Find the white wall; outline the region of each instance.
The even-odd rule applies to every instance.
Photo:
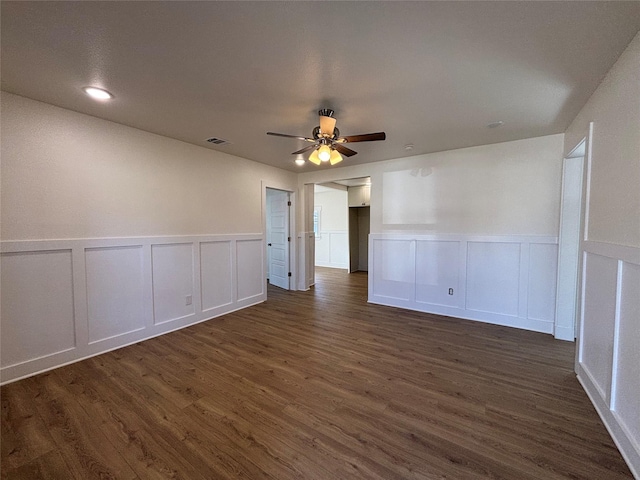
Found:
[[[593,122],[592,141],[587,153],[585,196],[586,200],[585,237],[582,243],[582,298],[577,365],[578,376],[635,475],[640,478],[640,301],[640,182],[640,33],[635,38],[567,130],[565,140],[566,154],[589,133],[589,123]]]
[[[1,383],[202,321],[265,299],[263,212],[264,185],[274,184],[293,191],[296,187],[296,174],[77,113],[3,92],[2,97],[1,255],[0,259],[2,307],[0,377]]]
[[[382,196],[381,210],[372,215],[372,232],[413,230],[434,233],[500,235],[556,235],[558,229],[562,136],[558,135],[464,149],[416,157],[398,163],[392,167],[388,166],[378,175],[372,175],[372,183],[382,185],[371,195]]]
[[[640,54],[640,37],[636,36],[587,103],[566,131],[565,154],[587,135],[589,121],[594,123],[589,201],[588,240],[636,247],[640,247],[640,187],[640,106],[640,87],[638,61]]]
[[[347,189],[327,188],[318,189],[314,194],[314,205],[321,208],[320,230],[315,243],[315,265],[317,266],[347,269],[349,260],[348,235],[348,220]]]
[[[296,186],[296,174],[200,147],[2,92],[1,96],[2,128],[2,173],[1,188],[2,240],[123,237],[134,236],[257,233],[262,231],[261,180],[283,182],[293,190]]]
[[[298,184],[323,183],[341,179],[371,176],[371,233],[398,233],[415,232],[434,234],[488,235],[557,235],[559,222],[563,139],[563,134],[555,135],[416,156],[393,160],[299,174]]]
[[[463,149],[350,167],[300,174],[299,184],[327,182],[340,179],[371,176],[371,234],[369,248],[369,301],[389,305],[489,322],[552,333],[555,319],[555,290],[562,165],[563,134]]]

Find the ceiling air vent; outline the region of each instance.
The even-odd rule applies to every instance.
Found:
[[[207,142],[219,146],[226,145],[230,144],[230,142],[226,140],[215,137],[211,137],[206,139]]]

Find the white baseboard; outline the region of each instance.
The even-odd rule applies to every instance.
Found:
[[[575,333],[574,328],[571,327],[555,326],[554,336],[556,339],[568,341],[572,342],[575,341]]]
[[[318,262],[314,265],[317,267],[331,268],[342,269],[348,269],[348,264],[338,263],[330,263]]]

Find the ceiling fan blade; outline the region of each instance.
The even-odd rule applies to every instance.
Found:
[[[385,140],[386,136],[385,132],[376,132],[378,133],[373,133],[357,135],[347,136],[341,137],[337,140],[341,143],[348,143]]]
[[[309,142],[311,142],[315,143],[316,141],[315,139],[311,139],[311,138],[297,136],[272,132],[267,132],[267,135],[277,136],[282,137],[289,138],[293,138]]]
[[[350,157],[357,154],[358,153],[340,144],[335,143],[337,144],[333,144],[333,148],[343,155]]]
[[[292,151],[292,155],[301,154],[311,150],[317,148],[317,146],[315,143],[314,145],[310,145],[303,148],[297,151],[293,152]]]
[[[320,133],[329,137],[332,137],[335,129],[336,119],[332,117],[320,115]]]

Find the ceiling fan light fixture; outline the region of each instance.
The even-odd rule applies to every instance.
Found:
[[[302,154],[298,154],[295,160],[295,164],[299,166],[303,166],[305,163],[304,156],[303,158]]]
[[[320,119],[320,125],[315,127],[312,131],[311,137],[306,137],[273,132],[267,132],[267,135],[297,139],[311,144],[291,153],[298,156],[295,163],[300,166],[304,165],[304,159],[299,159],[300,155],[310,152],[308,160],[318,166],[325,162],[329,162],[332,166],[343,161],[343,157],[350,157],[357,154],[357,152],[341,144],[348,143],[378,141],[385,140],[386,136],[385,132],[380,132],[346,136],[340,136],[340,132],[336,126],[336,120],[334,116],[334,111],[330,109],[322,109],[318,112]]]
[[[330,160],[331,156],[331,151],[330,146],[322,144],[318,150],[318,157],[322,162],[326,162]]]
[[[320,165],[321,163],[321,161],[319,157],[318,150],[316,149],[310,154],[309,159],[310,162],[315,164],[316,165]]]

